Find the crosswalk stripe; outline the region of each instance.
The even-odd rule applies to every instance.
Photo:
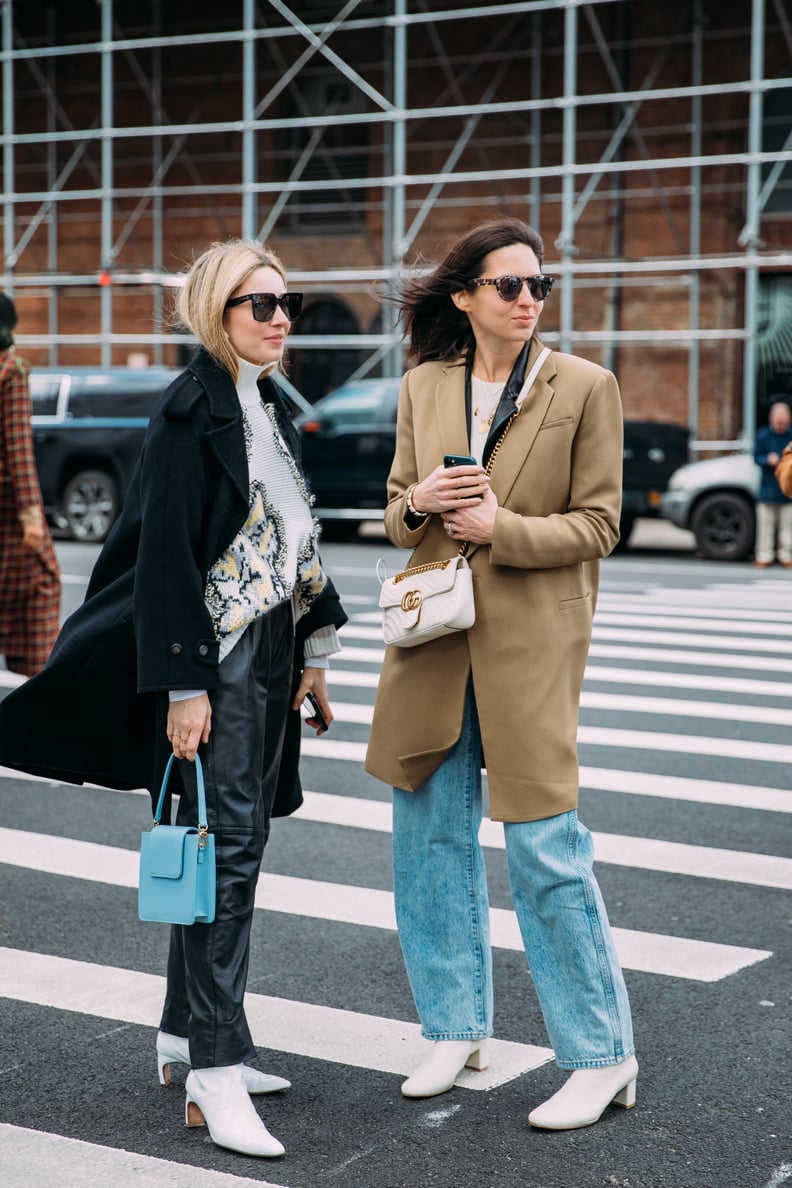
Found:
[[[662,732],[625,730],[581,725],[578,730],[578,742],[586,745],[645,750],[656,750],[697,755],[707,755],[788,765],[792,762],[792,745],[771,743],[741,739],[732,739]]]
[[[728,806],[746,809],[792,813],[792,794],[790,790],[753,785],[736,784],[685,777],[585,766],[580,766],[580,788]]]
[[[788,700],[792,699],[792,684],[787,680],[780,681],[741,677],[729,677],[722,674],[669,672],[657,670],[619,668],[593,664],[586,667],[585,674],[585,684],[599,682],[687,689],[696,689],[721,693],[735,693],[753,697],[772,697]],[[373,676],[376,674],[353,674],[357,676]],[[334,679],[331,668],[330,679]]]
[[[583,689],[580,704],[582,709],[597,709],[625,713],[632,713],[732,721],[754,722],[765,725],[792,726],[792,709],[785,708],[671,698],[650,697],[632,694],[627,695],[597,692]],[[344,701],[335,704],[334,711],[336,720],[340,722],[371,725],[373,706],[369,704],[359,704]]]
[[[751,624],[767,624],[766,630],[777,633],[779,623],[792,623],[792,613],[779,610],[774,604],[773,609],[763,610],[756,607],[750,602],[733,605],[715,606],[708,598],[698,606],[687,599],[678,603],[670,601],[660,601],[652,597],[631,597],[627,599],[614,595],[604,594],[599,597],[596,615],[618,612],[620,617],[649,612],[654,616],[668,616],[672,619],[705,620],[712,623],[713,629],[721,629],[727,621],[734,621],[735,613],[743,606],[747,607],[749,615],[738,620],[740,630],[751,632],[755,629]],[[669,591],[663,591],[664,597],[668,597]]]
[[[589,656],[664,664],[671,666],[682,665],[705,667],[760,670],[764,672],[775,672],[792,673],[792,659],[773,655],[734,655],[725,648],[718,654],[664,647],[632,646],[601,643],[595,639],[589,649]]]
[[[738,668],[777,672],[792,673],[792,660],[782,656],[758,654],[753,656],[731,654],[724,650],[719,654],[663,647],[653,648],[646,646],[622,646],[598,642],[596,637],[589,649],[589,656],[662,663],[669,665],[686,665],[721,668]],[[374,648],[342,646],[333,658],[347,663],[371,663],[380,665],[384,657],[384,648]]]
[[[378,889],[263,873],[259,876],[255,907],[277,912],[394,931],[396,926],[392,892]],[[137,887],[138,854],[133,851],[92,843],[0,827],[0,861],[51,874],[130,888]],[[773,955],[768,951],[617,928],[612,933],[624,968],[706,982],[717,980]],[[524,949],[514,911],[494,908],[490,909],[492,945],[519,951]]]
[[[717,981],[771,956],[773,952],[627,929],[612,928],[613,938],[622,967],[629,970],[704,982]],[[255,905],[274,911],[390,930],[395,930],[396,925],[392,894],[378,889],[344,886],[339,896],[339,885],[265,873],[260,876]],[[490,908],[490,934],[493,947],[522,952],[524,948],[515,912],[506,909]]]
[[[768,725],[792,726],[792,709],[775,707],[669,698],[603,693],[584,690],[581,696],[581,708],[634,713],[668,715],[734,721],[753,722]]]
[[[597,767],[580,766],[580,787],[586,789],[734,807],[751,810],[792,813],[792,792],[786,789],[649,773]],[[0,779],[27,780],[66,788],[74,786],[66,782],[20,773],[12,769],[0,767]],[[149,797],[148,789],[125,789],[123,793]],[[82,786],[102,791],[108,790],[97,785],[87,784]]]
[[[645,669],[639,670],[598,665],[590,665],[586,667],[585,680],[586,684],[599,682],[687,689],[696,689],[721,693],[734,693],[755,697],[771,697],[792,699],[792,684],[788,681],[778,681],[726,676],[722,674],[667,672],[652,669],[650,675]],[[330,666],[327,675],[328,682],[333,685],[376,689],[379,682],[379,672],[354,671]]]
[[[625,730],[581,725],[578,730],[578,742],[584,745],[602,747],[703,755],[787,765],[792,761],[792,745],[771,743],[742,739],[733,739],[650,731]],[[301,747],[303,756],[358,762],[362,764],[366,759],[367,743],[325,738],[302,739]],[[334,707],[336,721],[362,723],[366,716],[357,710],[347,713],[342,702]]]
[[[596,862],[627,866],[639,870],[651,870],[792,891],[792,858],[692,845],[627,835],[593,832]],[[304,804],[299,813],[300,818],[331,824],[392,832],[391,803],[315,792],[306,792]],[[505,849],[503,823],[485,820],[481,823],[479,838],[484,847]]]
[[[615,640],[638,643],[661,643],[671,645],[690,645],[700,648],[709,648],[756,652],[770,651],[774,654],[782,653],[787,654],[792,653],[792,640],[788,640],[776,634],[775,638],[764,641],[748,637],[731,635],[719,635],[668,630],[640,630],[627,627],[617,629],[598,625],[595,619],[593,636],[598,640]]]
[[[44,1184],[65,1188],[83,1188],[87,1184],[123,1185],[136,1183],[149,1188],[286,1188],[269,1180],[253,1179],[179,1163],[117,1148],[105,1146],[50,1133],[0,1123],[0,1143],[4,1183],[11,1188],[41,1188]]]
[[[418,1024],[270,996],[246,993],[245,1012],[256,1046],[310,1058],[404,1076],[411,1072],[427,1055],[427,1042],[421,1038]],[[0,948],[0,997],[155,1028],[159,1025],[165,989],[164,977],[27,951]],[[455,1083],[467,1089],[490,1090],[548,1062],[554,1055],[549,1047],[495,1040],[490,1041],[490,1067],[482,1072],[464,1070]],[[152,1038],[152,1074],[155,1066]]]
[[[379,683],[379,672],[361,672],[330,667],[327,673],[328,684],[370,688],[376,689]]]
[[[792,640],[780,639],[777,624],[774,634],[769,627],[763,632],[769,637],[765,639],[729,634],[724,627],[722,635],[700,633],[700,623],[691,620],[691,631],[672,630],[667,628],[658,630],[644,630],[630,625],[638,620],[619,615],[598,615],[594,622],[593,640],[616,640],[628,643],[666,643],[670,645],[689,645],[701,648],[731,649],[739,651],[782,653],[792,653]],[[379,627],[359,625],[356,621],[341,628],[340,635],[341,639],[382,640],[382,632]],[[745,630],[745,624],[735,622],[729,625],[735,630]],[[657,620],[654,616],[646,616],[643,621],[654,624]],[[611,621],[617,624],[616,628],[604,625]]]
[[[704,621],[710,631],[722,634],[721,645],[731,645],[732,633],[739,633],[744,636],[767,636],[774,645],[779,633],[779,622],[768,617],[767,621],[748,621],[744,619],[720,618],[707,614],[703,607],[698,618],[694,615],[663,612],[657,607],[646,608],[647,613],[618,609],[603,609],[598,606],[595,619],[595,627],[606,625],[622,625],[626,628],[649,627],[663,628],[672,627],[680,631],[686,629],[699,632]],[[760,648],[763,644],[757,638],[753,645]]]
[[[777,634],[779,624],[792,623],[792,612],[779,611],[775,599],[768,610],[761,609],[749,600],[714,605],[708,597],[699,606],[687,599],[677,603],[659,600],[653,596],[642,596],[636,593],[627,598],[613,593],[601,592],[598,599],[595,623],[606,621],[603,616],[608,615],[616,622],[634,623],[636,617],[645,616],[647,625],[665,621],[681,626],[701,626],[703,620],[714,630],[733,630],[762,634]],[[382,625],[382,610],[353,612],[351,622],[343,630],[354,624]],[[747,612],[745,616],[735,619],[735,615],[744,608]],[[671,592],[663,589],[663,597],[668,598]]]
[[[623,627],[629,633],[639,627],[660,627],[664,634],[689,640],[708,639],[717,638],[723,644],[722,635],[729,644],[732,636],[743,640],[739,646],[774,647],[779,635],[779,619],[768,613],[766,621],[748,621],[744,619],[718,619],[702,610],[700,616],[674,613],[669,608],[663,613],[653,606],[646,606],[646,613],[631,611],[609,611],[599,605],[594,620],[594,630],[597,637],[620,639],[619,634],[601,630],[605,627]],[[341,635],[353,639],[382,639],[381,616],[363,612],[355,615],[349,623],[341,628]],[[702,625],[707,627],[707,637],[687,632],[701,632]],[[657,640],[657,629],[652,634],[652,638]],[[683,635],[679,628],[689,628]],[[670,627],[677,627],[677,632],[669,631]],[[756,636],[753,641],[745,636]],[[631,633],[626,638],[633,638]]]

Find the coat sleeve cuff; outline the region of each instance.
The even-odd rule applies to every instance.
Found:
[[[322,657],[326,657],[341,650],[341,644],[336,629],[332,624],[318,629],[305,639],[304,650],[305,664]]]

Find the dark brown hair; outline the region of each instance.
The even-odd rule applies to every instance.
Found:
[[[531,226],[516,218],[503,218],[484,223],[474,228],[457,241],[430,273],[403,281],[392,299],[399,309],[410,356],[420,363],[431,360],[445,360],[462,356],[474,346],[474,337],[467,315],[456,307],[451,299],[451,294],[467,289],[471,280],[479,275],[483,260],[492,251],[515,244],[524,244],[534,250],[541,269],[544,251],[543,240]]]

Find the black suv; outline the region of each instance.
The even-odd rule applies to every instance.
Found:
[[[316,513],[322,521],[326,540],[353,535],[363,520],[382,518],[386,495],[386,482],[395,449],[395,427],[400,379],[351,381],[317,402],[312,411],[296,418],[301,435],[303,463],[316,499]],[[689,428],[666,422],[626,420],[624,425],[623,494],[619,548],[625,548],[636,518],[658,516],[661,496],[673,471],[687,462]]]
[[[169,368],[32,368],[30,375],[33,439],[38,474],[47,515],[53,526],[78,541],[103,542],[117,515],[139,454],[150,415],[167,386],[179,372]]]

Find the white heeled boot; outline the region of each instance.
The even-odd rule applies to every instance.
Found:
[[[618,1064],[600,1068],[576,1069],[559,1091],[529,1114],[529,1123],[536,1127],[555,1130],[563,1130],[585,1127],[597,1122],[608,1105],[613,1104],[629,1109],[635,1105],[638,1062],[634,1056]]]
[[[188,1039],[159,1031],[157,1035],[156,1045],[159,1081],[161,1085],[169,1085],[171,1080],[170,1063],[191,1064]],[[291,1082],[275,1075],[265,1073],[244,1064],[241,1065],[243,1081],[248,1093],[252,1095],[270,1094],[290,1088]]]
[[[252,1156],[275,1157],[285,1154],[285,1148],[267,1129],[252,1103],[243,1081],[241,1065],[191,1070],[186,1079],[185,1123],[189,1128],[206,1124],[213,1142],[219,1146]]]
[[[431,1054],[401,1086],[402,1095],[409,1098],[422,1098],[442,1094],[452,1088],[459,1073],[466,1067],[483,1072],[488,1066],[488,1040],[449,1040],[435,1041]]]

